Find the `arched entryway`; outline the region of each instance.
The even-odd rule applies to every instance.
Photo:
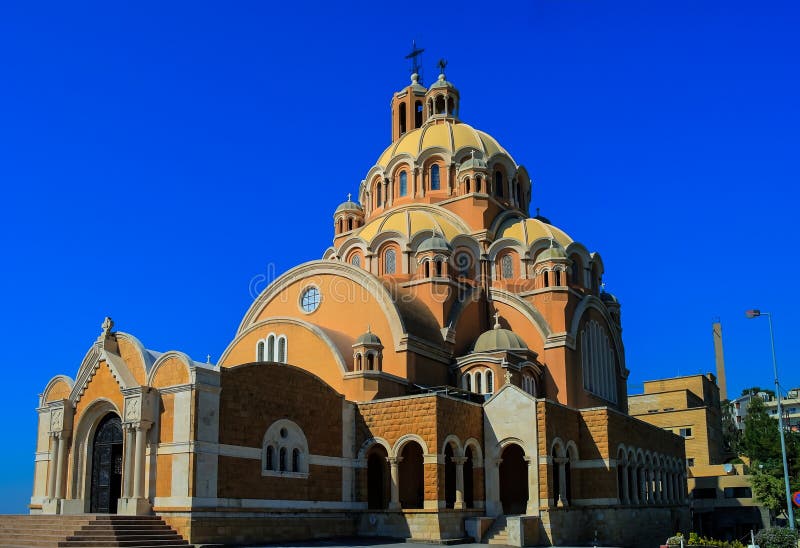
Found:
[[[464,478],[464,496],[465,506],[468,508],[474,508],[474,484],[473,455],[471,447],[466,447],[465,454],[466,459],[463,470]]]
[[[381,445],[375,445],[368,454],[367,459],[367,489],[368,509],[382,510],[388,507],[390,495],[390,480],[387,459],[387,452]]]
[[[450,509],[454,508],[456,497],[456,466],[454,460],[454,452],[452,444],[448,443],[445,448],[444,453],[445,461],[444,468],[445,502],[445,507]]]
[[[98,424],[91,447],[91,456],[90,513],[116,513],[118,500],[121,494],[122,476],[123,444],[122,426],[119,416],[109,413]]]
[[[500,500],[505,515],[525,514],[528,497],[528,468],[523,449],[519,445],[510,444],[503,451],[501,457],[502,461],[499,468],[500,482]]]
[[[401,454],[402,459],[399,464],[399,494],[400,504],[402,508],[423,508],[424,494],[424,470],[423,451],[420,445],[413,441],[409,441],[403,448]]]

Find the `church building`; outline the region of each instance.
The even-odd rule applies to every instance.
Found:
[[[180,351],[156,351],[107,320],[72,377],[59,375],[48,382],[41,393],[31,514],[157,514],[191,543],[249,543],[350,535],[377,536],[431,540],[471,538],[520,546],[587,543],[630,546],[657,544],[688,525],[684,440],[629,415],[619,301],[602,289],[603,259],[540,215],[529,216],[533,189],[528,172],[494,137],[461,121],[460,92],[443,72],[426,88],[417,74],[391,100],[391,143],[368,169],[355,198],[340,204],[332,214],[333,243],[318,260],[302,264],[277,277],[254,301],[216,364],[195,361]]]

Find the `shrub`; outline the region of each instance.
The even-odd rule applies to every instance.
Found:
[[[756,544],[762,548],[797,548],[798,536],[797,532],[788,528],[780,527],[772,527],[774,528],[765,529],[758,532],[755,537]]]

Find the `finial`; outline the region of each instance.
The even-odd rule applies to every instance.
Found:
[[[367,329],[367,333],[370,333],[371,335],[371,326],[372,325],[368,324]]]
[[[602,283],[601,281],[600,287],[601,285],[601,289],[604,293],[605,292],[606,284],[604,281]]]
[[[207,362],[205,363],[210,364],[211,364],[211,355],[209,354],[207,354]]]
[[[471,158],[474,162],[475,156],[475,151],[473,148],[471,151]]]
[[[511,372],[512,371],[506,370],[505,374],[504,375],[505,380],[505,384],[511,384],[512,376],[513,376]]]
[[[348,193],[347,196],[347,200],[348,202],[351,201],[351,193]]]
[[[417,48],[415,40],[412,40],[412,51],[404,57],[412,60],[411,73],[417,75],[417,79],[419,79],[421,74],[419,61],[418,57],[424,52],[424,48]],[[413,76],[412,79],[413,82]]]
[[[550,247],[551,249],[555,247],[555,242],[553,237],[550,237]]]
[[[501,326],[499,322],[499,312],[495,311],[494,315],[495,323],[493,328],[496,330],[501,328]]]
[[[440,58],[440,59],[437,64],[440,70],[440,76],[444,76],[445,69],[447,65],[447,61],[443,58]],[[440,78],[440,80],[442,79],[444,78]]]
[[[114,323],[111,317],[106,316],[101,326],[103,331],[101,335],[106,336],[110,333],[114,326]]]

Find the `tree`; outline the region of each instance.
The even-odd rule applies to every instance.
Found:
[[[727,399],[721,402],[723,443],[725,452],[736,457],[740,452],[740,444],[741,432],[737,427],[734,419],[733,404]]]
[[[747,415],[744,421],[744,430],[741,440],[740,450],[750,459],[753,464],[762,463],[780,456],[780,444],[778,426],[777,422],[768,415],[762,399],[755,395],[750,401],[747,410]]]
[[[741,438],[740,449],[751,461],[751,484],[755,497],[774,514],[786,512],[786,497],[778,421],[769,416],[761,397],[753,397],[750,401],[744,427],[744,432]],[[800,434],[785,431],[785,438],[791,491],[800,490]]]

